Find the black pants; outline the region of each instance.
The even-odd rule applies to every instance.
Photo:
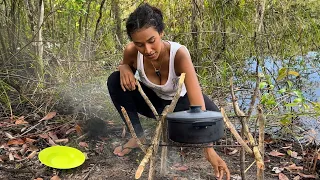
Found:
[[[120,84],[120,72],[116,71],[111,74],[108,79],[107,84],[110,95],[114,105],[119,113],[124,122],[126,122],[122,114],[121,110],[121,106],[125,108],[137,135],[139,137],[143,136],[143,131],[138,115],[138,113],[147,117],[151,118],[155,118],[151,110],[142,97],[137,89],[133,91],[123,91]],[[141,87],[159,114],[161,114],[166,105],[169,105],[171,102],[171,100],[166,100],[162,99],[155,94],[155,92],[147,87],[141,82]],[[189,100],[187,94],[179,99],[174,110],[175,111],[181,111],[188,110],[190,105]],[[219,111],[218,107],[205,95],[203,95],[205,103],[206,109],[212,111]]]

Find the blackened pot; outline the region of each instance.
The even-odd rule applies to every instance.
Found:
[[[166,118],[168,122],[168,132],[169,138],[173,141],[181,143],[199,144],[203,143],[207,143],[216,141],[223,137],[224,131],[224,125],[222,116],[220,112],[210,111],[202,111],[200,106],[191,106],[189,110],[185,111],[176,112],[168,114]]]

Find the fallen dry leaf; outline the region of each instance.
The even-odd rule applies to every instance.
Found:
[[[25,142],[31,144],[34,142],[36,142],[36,140],[29,138],[27,138],[26,137]]]
[[[18,138],[20,139],[10,139],[7,144],[8,146],[11,145],[21,145],[25,143],[22,139]]]
[[[277,174],[283,171],[284,169],[285,168],[273,167],[272,170],[273,171]]]
[[[269,151],[269,155],[276,157],[284,156],[285,154],[278,152],[274,150],[270,152]]]
[[[300,180],[302,178],[298,175],[294,177],[293,180]]]
[[[27,144],[23,144],[21,150],[20,148],[20,152],[23,156],[27,150],[28,146]]]
[[[56,145],[54,141],[53,141],[49,136],[48,141],[51,146],[55,146]]]
[[[230,150],[229,148],[230,152],[226,154],[230,155],[233,155],[237,153],[239,151],[235,148],[230,148]]]
[[[67,135],[74,131],[76,131],[76,129],[74,128],[72,128],[68,130],[64,133]]]
[[[58,177],[60,176],[54,175],[56,176],[54,176],[49,180],[62,180]]]
[[[281,149],[291,149],[293,147],[289,145],[289,146],[282,147]]]
[[[48,134],[41,134],[38,136],[42,138],[45,139],[49,138]]]
[[[294,151],[290,150],[288,150],[287,153],[289,155],[292,157],[295,157],[293,158],[297,157],[298,153]]]
[[[76,124],[75,127],[75,129],[79,137],[82,133],[82,127],[81,129],[80,125]]]
[[[15,159],[21,160],[23,158],[21,156],[16,153],[13,154],[15,155],[13,155]]]
[[[28,157],[26,158],[31,159],[34,157],[35,157],[35,156],[37,153],[37,151],[32,151],[28,156]]]
[[[121,137],[124,138],[126,134],[126,126],[122,126],[122,130]]]
[[[6,132],[3,133],[8,137],[6,138],[13,139],[13,137],[10,133]]]
[[[188,170],[188,167],[184,165],[182,165],[178,163],[174,165],[173,164],[172,169],[173,169],[177,171],[184,171]]]
[[[69,139],[68,141],[68,138],[64,138],[66,139],[60,139],[54,140],[56,144],[57,143],[68,143]]]
[[[310,178],[314,179],[317,178],[313,175],[308,175],[298,172],[298,176],[299,175],[304,178]]]
[[[303,170],[303,167],[301,166],[296,166],[296,164],[292,164],[289,166],[285,167],[285,169],[289,170],[287,171],[298,170]]]
[[[14,160],[14,157],[12,153],[10,151],[9,156],[9,160],[12,161]]]
[[[22,116],[18,118],[15,122],[15,124],[19,125],[22,124],[28,124],[28,122],[24,120],[24,116]]]
[[[41,119],[40,121],[46,120],[50,120],[51,119],[55,116],[56,116],[56,112],[49,112],[46,116]]]
[[[51,131],[49,132],[48,133],[49,137],[51,137],[51,139],[55,141],[55,140],[59,139],[55,133]]]
[[[279,176],[279,180],[289,180],[289,179],[285,174],[281,173],[280,172],[278,178]]]
[[[36,180],[43,180],[43,178],[35,178],[37,179],[33,179]]]
[[[82,147],[88,148],[89,147],[87,143],[85,142],[79,142],[79,146]]]

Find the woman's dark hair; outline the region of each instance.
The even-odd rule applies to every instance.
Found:
[[[130,39],[131,39],[131,35],[138,30],[142,28],[154,27],[157,31],[158,33],[162,33],[164,29],[163,17],[162,14],[161,10],[155,7],[151,6],[147,3],[142,3],[136,10],[130,14],[126,22],[126,27],[127,33]]]

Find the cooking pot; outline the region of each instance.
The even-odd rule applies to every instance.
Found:
[[[213,142],[218,140],[223,137],[224,131],[224,125],[221,113],[213,111],[202,111],[200,106],[190,106],[190,109],[186,111],[172,112],[174,113],[167,114],[166,118],[168,122],[168,130],[169,138],[173,141],[183,143],[197,144]]]

